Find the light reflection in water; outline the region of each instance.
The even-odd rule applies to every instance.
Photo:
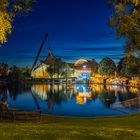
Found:
[[[39,85],[31,85],[33,86],[27,85],[21,86],[17,85],[8,87],[0,87],[0,98],[3,99],[3,98],[8,101],[9,106],[12,107],[24,110],[30,110],[39,109],[39,108],[45,113],[49,113],[59,115],[85,116],[93,116],[118,115],[123,114],[109,107],[111,106],[109,105],[120,102],[137,97],[140,93],[140,89],[133,87],[124,87],[116,86],[92,85],[88,86],[85,84],[80,84],[68,86],[64,85],[53,85],[41,84]]]

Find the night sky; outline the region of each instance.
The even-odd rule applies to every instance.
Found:
[[[108,25],[109,18],[113,13],[112,9],[107,6],[107,0],[35,0],[37,1],[32,8],[32,10],[28,16],[21,17],[17,17],[14,23],[13,30],[13,34],[8,37],[8,43],[4,44],[0,49],[0,62],[5,62],[10,64],[14,64],[20,66],[28,66],[32,65],[44,35],[47,32],[49,36],[46,42],[43,52],[42,52],[39,60],[43,59],[47,56],[48,48],[50,48],[57,57],[60,57],[64,60],[70,62],[74,62],[76,59],[81,58],[95,59],[99,62],[102,58],[107,56],[112,58],[116,63],[122,57],[124,52],[123,47],[124,40],[117,40],[113,31]]]

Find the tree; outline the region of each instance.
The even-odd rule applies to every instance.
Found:
[[[54,71],[53,69],[54,73],[55,74],[56,74],[58,78],[59,78],[62,72],[63,66],[64,66],[64,62],[60,59],[56,59],[55,63],[53,64],[54,66]]]
[[[117,66],[117,73],[121,76],[125,76],[125,68],[126,70],[125,58],[121,58]]]
[[[47,71],[52,79],[53,75],[57,75],[57,78],[61,77],[59,76],[66,77],[71,76],[71,75],[73,72],[72,68],[68,65],[70,64],[68,64],[65,62],[64,62],[60,59],[56,59],[56,61],[47,68]]]
[[[89,66],[87,67],[91,68],[92,72],[92,74],[94,74],[98,72],[98,64],[94,59],[89,62]]]
[[[13,82],[21,82],[24,78],[24,76],[20,69],[14,65],[14,67],[13,65],[10,69],[10,71],[8,76],[10,81]]]
[[[119,70],[122,64],[123,65],[123,69],[122,67],[121,70],[120,74],[132,76],[134,75],[138,75],[139,72],[140,74],[140,0],[109,0],[109,3],[114,10],[115,11],[113,15],[110,19],[109,24],[116,32],[116,35],[120,38],[125,38],[126,41],[125,46],[125,56],[124,60],[121,60],[119,66]]]
[[[137,66],[140,66],[140,60],[137,58],[133,56],[128,56],[130,57],[125,57],[120,60],[118,64],[117,68],[119,75],[124,76],[129,76],[127,77],[132,76],[140,76],[140,67]]]
[[[125,50],[127,56],[132,56],[130,55],[136,56],[140,58],[140,23],[140,0],[109,0],[109,3],[114,10],[115,11],[113,15],[110,19],[109,24],[114,30],[115,28],[116,34],[118,37],[122,37],[126,39]]]
[[[23,15],[23,14],[28,12],[29,11],[30,11],[32,3],[33,3],[33,0],[0,0],[0,43],[4,43],[7,42],[7,35],[11,34],[12,32],[12,24],[14,20],[17,15]]]
[[[3,63],[0,63],[0,76],[7,76],[8,74],[8,69],[9,69],[7,64]]]
[[[47,69],[47,71],[52,79],[53,75],[57,75],[58,79],[61,74],[62,69],[63,65],[63,63],[61,59],[56,59],[54,63],[50,65],[49,66]]]
[[[20,70],[20,71],[22,75],[24,75],[25,80],[27,78],[31,78],[30,70],[31,71],[28,67],[23,67],[18,69]]]
[[[63,66],[61,75],[63,76],[67,79],[68,77],[72,77],[70,76],[74,73],[74,69],[72,69],[68,63],[64,63]]]
[[[116,68],[115,62],[110,58],[108,57],[106,57],[102,59],[99,64],[98,71],[99,73],[103,75],[107,75],[107,76],[115,74]]]

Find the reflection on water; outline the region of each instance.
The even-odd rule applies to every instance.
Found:
[[[25,85],[23,86],[17,85],[6,87],[0,87],[0,98],[3,99],[7,100],[9,107],[15,108],[23,110],[42,110],[43,113],[48,113],[56,115],[61,115],[82,116],[97,116],[116,115],[120,115],[125,113],[129,113],[137,111],[138,106],[135,108],[123,108],[123,104],[121,110],[111,108],[110,106],[113,104],[131,99],[138,97],[140,92],[140,89],[133,87],[128,87],[112,86],[96,85],[92,85],[88,86],[84,84],[80,84],[68,86],[62,85],[49,85],[43,84],[41,85]]]

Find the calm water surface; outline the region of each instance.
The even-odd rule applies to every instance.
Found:
[[[140,93],[140,89],[132,87],[130,88],[123,87],[117,86],[112,86],[94,85],[88,86],[84,84],[79,84],[66,87],[65,85],[51,85],[43,84],[41,85],[31,85],[33,86],[27,85],[21,86],[17,85],[6,87],[0,87],[0,98],[2,99],[6,99],[10,108],[15,108],[21,110],[27,110],[31,111],[40,110],[44,113],[48,114],[66,116],[85,116],[89,117],[94,116],[106,116],[121,115],[138,112],[139,110],[139,106],[127,107],[121,102],[124,101],[138,97]]]

